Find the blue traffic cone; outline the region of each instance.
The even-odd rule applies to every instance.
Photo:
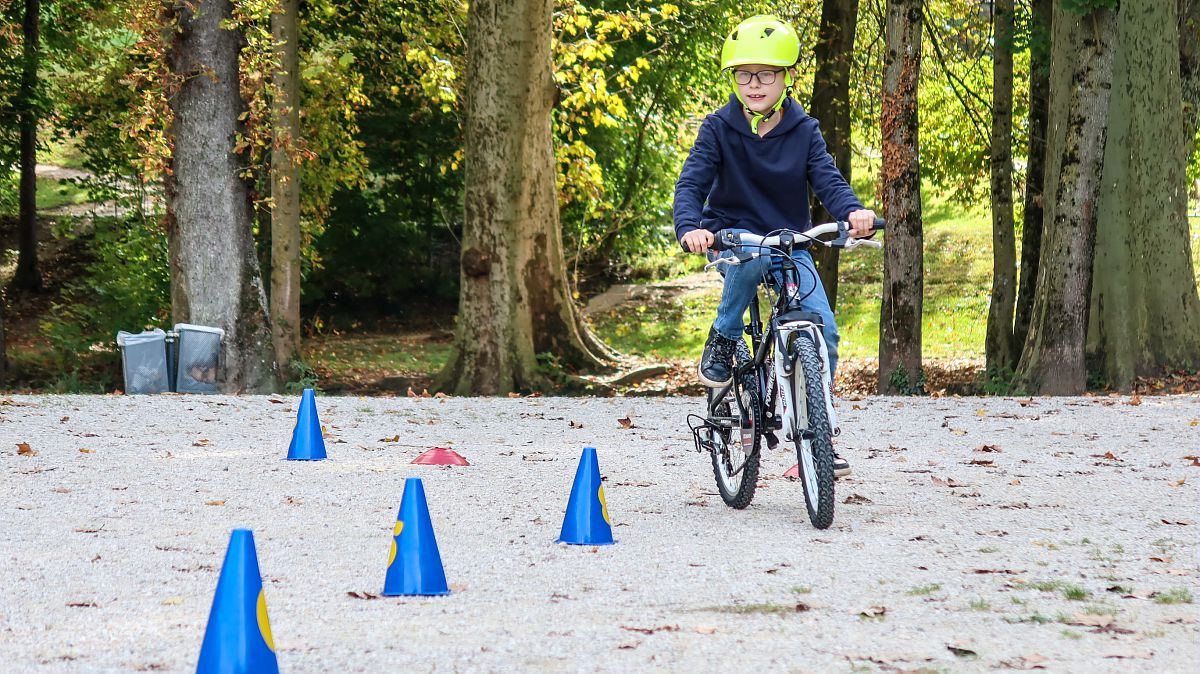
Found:
[[[326,458],[326,453],[320,421],[317,414],[313,389],[304,389],[287,458],[289,460],[322,460]]]
[[[225,674],[234,673],[257,674],[275,674],[279,672],[266,606],[252,532],[247,529],[233,529],[215,594],[197,667],[197,674]]]
[[[579,463],[558,542],[579,545],[604,545],[614,543],[595,447],[585,447]]]
[[[428,510],[422,480],[418,478],[407,478],[397,521],[395,525],[383,593],[387,596],[410,595],[447,595],[449,591]]]

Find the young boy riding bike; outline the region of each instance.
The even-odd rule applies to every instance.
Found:
[[[870,236],[876,214],[862,205],[828,153],[817,123],[792,97],[800,44],[794,28],[774,16],[760,15],[743,20],[724,40],[720,65],[729,78],[732,90],[728,104],[705,118],[677,182],[674,203],[674,224],[677,237],[684,250],[715,256],[710,250],[716,230],[730,229],[764,235],[781,228],[804,231],[812,227],[809,205],[809,186],[833,216],[850,223],[852,237]],[[743,339],[743,316],[766,272],[779,269],[765,256],[724,269],[724,290],[698,366],[700,380],[709,387],[721,387],[731,382],[736,343]],[[800,273],[801,308],[821,315],[831,374],[836,366],[839,337],[835,318],[806,245],[794,251],[795,262],[810,273]],[[839,475],[849,474],[849,463],[837,456],[834,468]]]

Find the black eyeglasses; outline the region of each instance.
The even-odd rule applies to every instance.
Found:
[[[776,80],[778,74],[785,71],[780,69],[778,70],[766,70],[754,72],[743,70],[734,70],[733,73],[735,82],[739,85],[747,85],[751,83],[752,79],[756,78],[761,85],[766,86],[772,85]]]

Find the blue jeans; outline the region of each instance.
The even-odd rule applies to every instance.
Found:
[[[782,284],[782,260],[761,257],[735,266],[723,265],[719,267],[724,277],[724,287],[713,326],[719,334],[730,339],[741,339],[744,333],[743,315],[756,294],[758,285],[770,271],[769,279],[778,292]],[[823,333],[829,357],[831,378],[836,370],[839,336],[834,315],[816,270],[814,262],[808,250],[793,250],[793,257],[800,270],[798,276],[799,296],[804,298],[800,303],[802,309],[817,313],[822,317]],[[719,257],[732,257],[733,251],[722,251]]]

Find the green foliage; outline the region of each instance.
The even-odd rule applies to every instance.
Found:
[[[77,279],[67,284],[60,302],[56,302],[41,323],[41,330],[52,349],[59,369],[72,371],[89,359],[114,360],[120,357],[111,347],[117,330],[136,332],[148,327],[166,327],[169,320],[170,291],[166,239],[159,222],[132,214],[123,218],[96,218],[93,233],[77,241],[91,259]]]

